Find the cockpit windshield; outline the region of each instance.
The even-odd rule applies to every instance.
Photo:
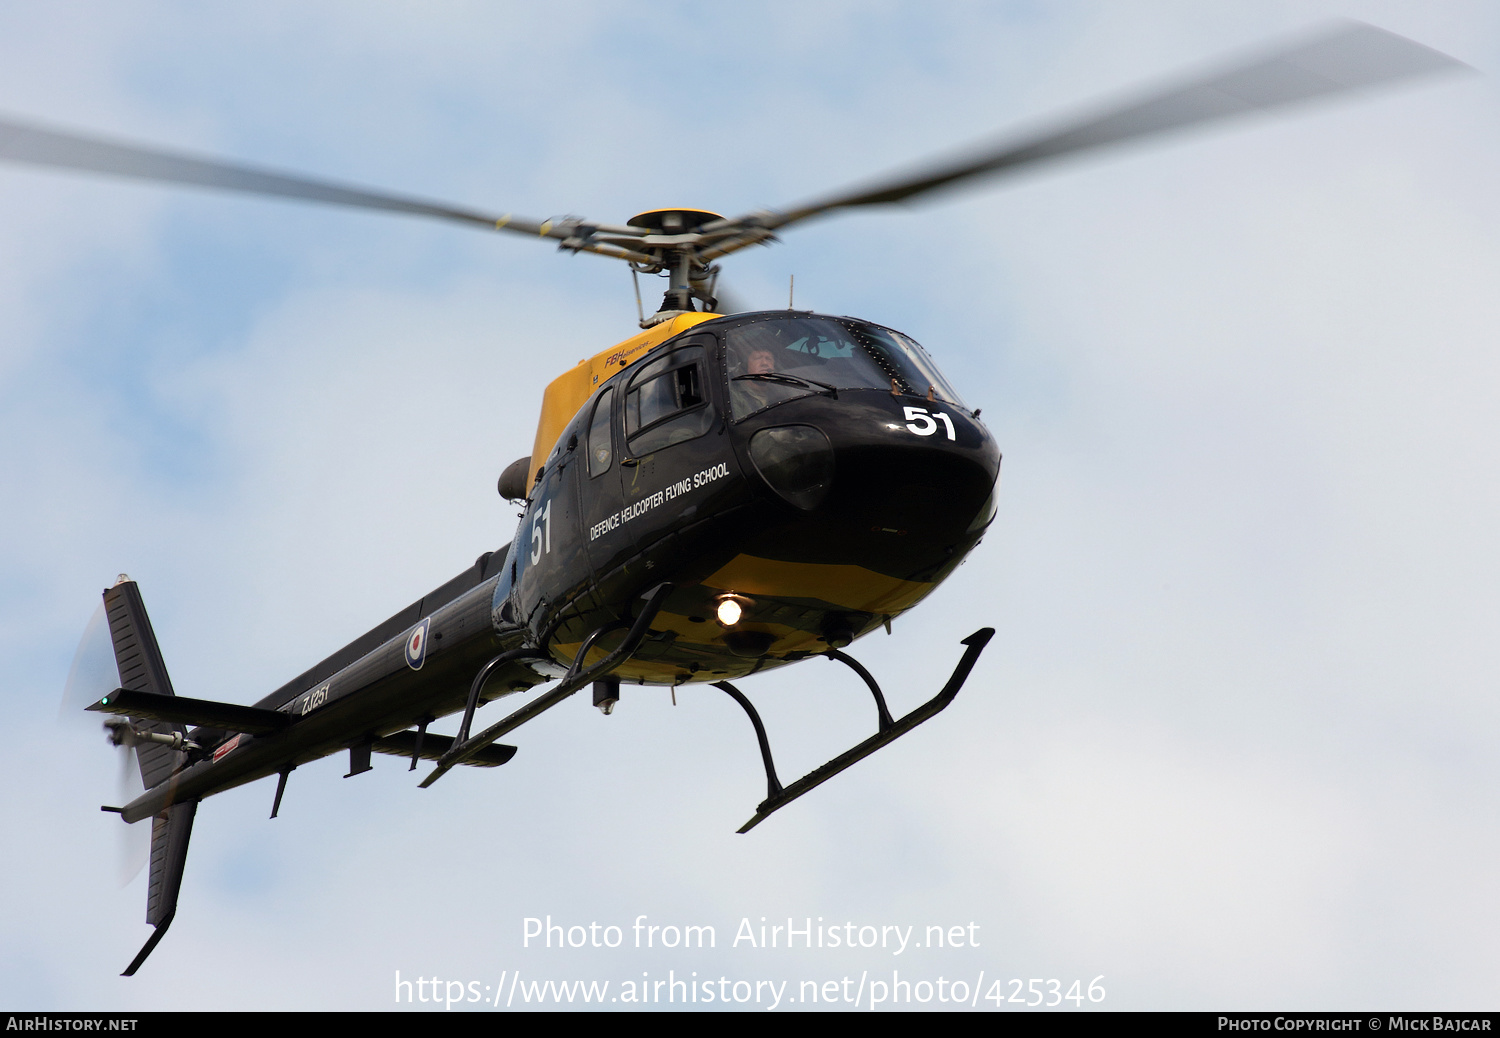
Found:
[[[817,393],[834,395],[840,390],[879,390],[934,399],[967,408],[923,349],[914,341],[898,332],[855,320],[814,317],[778,317],[744,324],[728,329],[726,354],[733,416],[737,420],[784,401]]]

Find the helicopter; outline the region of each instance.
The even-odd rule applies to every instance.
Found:
[[[1231,69],[1020,141],[1007,141],[792,207],[729,218],[699,209],[652,209],[620,224],[498,215],[14,123],[0,124],[0,159],[415,215],[550,240],[560,249],[624,260],[635,274],[664,275],[669,285],[656,312],[638,314],[641,332],[567,370],[546,388],[531,452],[503,471],[498,491],[524,508],[513,540],[251,706],[175,696],[137,584],[123,576],[103,595],[120,683],[88,709],[110,715],[110,740],[134,752],[147,793],[115,810],[128,823],[153,820],[147,921],[155,931],[124,973],[134,975],[173,922],[196,806],[204,797],[275,775],[274,818],[295,767],[347,750],[351,777],[369,770],[372,752],[435,762],[422,784],[429,787],[457,766],[503,766],[517,751],[499,739],[587,686],[607,714],[629,684],[668,686],[707,682],[746,710],[762,754],[769,791],[741,832],[942,711],[954,699],[994,631],[976,630],[940,693],[900,719],[891,716],[876,678],[842,650],[917,605],[977,547],[994,516],[1000,454],[993,437],[919,344],[901,333],[864,320],[792,310],[737,313],[720,302],[719,259],[772,241],[788,226],[837,211],[916,200],[1052,158],[1455,66],[1451,59],[1370,26],[1350,25]],[[877,733],[787,786],[777,777],[765,727],[733,680],[814,657],[832,658],[854,670],[876,702]],[[475,734],[472,727],[480,705],[556,681],[538,698]],[[428,732],[436,718],[462,713],[456,737]]]

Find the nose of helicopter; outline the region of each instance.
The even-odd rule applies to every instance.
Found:
[[[835,434],[835,473],[825,508],[828,521],[851,539],[849,548],[862,554],[867,564],[903,568],[906,579],[931,579],[955,553],[968,551],[991,516],[1000,457],[993,440],[981,424],[955,409],[940,410],[925,402],[919,406],[898,401],[879,421],[841,427]]]
[[[976,542],[993,513],[993,492],[1001,459],[997,448],[986,428],[962,409],[936,401],[877,392],[843,393],[836,399],[820,396],[783,404],[746,432],[747,457],[767,488],[783,505],[784,521],[767,534],[780,557],[831,560],[910,581],[933,582]]]

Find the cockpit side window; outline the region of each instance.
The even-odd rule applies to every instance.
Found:
[[[625,429],[630,454],[642,456],[705,434],[712,427],[715,416],[705,389],[705,352],[702,346],[689,346],[672,352],[646,366],[632,378],[625,397]]]
[[[850,322],[851,328],[870,355],[879,359],[881,366],[891,371],[893,378],[916,394],[958,405],[968,410],[967,406],[927,353],[916,341],[901,333],[872,324]]]

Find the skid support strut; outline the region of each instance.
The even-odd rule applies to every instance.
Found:
[[[461,744],[468,740],[474,715],[477,708],[481,689],[495,669],[507,663],[520,660],[545,658],[544,654],[532,648],[521,648],[500,653],[491,659],[482,667],[473,680],[467,701],[464,715],[454,745]],[[425,723],[421,731],[425,732]]]
[[[713,687],[719,688],[735,699],[747,713],[755,729],[767,776],[768,790],[767,802],[779,795],[783,789],[776,774],[764,726],[752,703],[728,681],[714,682]]]
[[[984,628],[962,640],[966,650],[945,686],[937,695],[898,720],[892,719],[878,685],[868,671],[856,661],[833,648],[826,655],[853,668],[868,685],[876,701],[879,720],[877,733],[784,788],[777,778],[764,726],[750,701],[728,682],[716,682],[714,686],[728,693],[745,709],[755,728],[768,780],[768,796],[758,806],[756,814],[739,829],[738,833],[746,833],[776,811],[939,713],[951,703],[965,682],[979,656],[995,632],[993,628]]]
[[[467,733],[467,722],[452,746],[439,760],[435,769],[420,784],[421,789],[429,787],[450,770],[513,729],[532,719],[595,680],[603,677],[630,657],[640,645],[657,613],[673,589],[672,584],[662,583],[643,596],[647,599],[639,616],[634,620],[620,645],[591,667],[584,667],[585,656],[602,636],[625,625],[621,622],[606,625],[592,632],[583,642],[570,669],[555,688],[471,738]],[[474,690],[478,688],[485,672],[475,678]],[[477,701],[477,693],[471,689],[471,702]]]

